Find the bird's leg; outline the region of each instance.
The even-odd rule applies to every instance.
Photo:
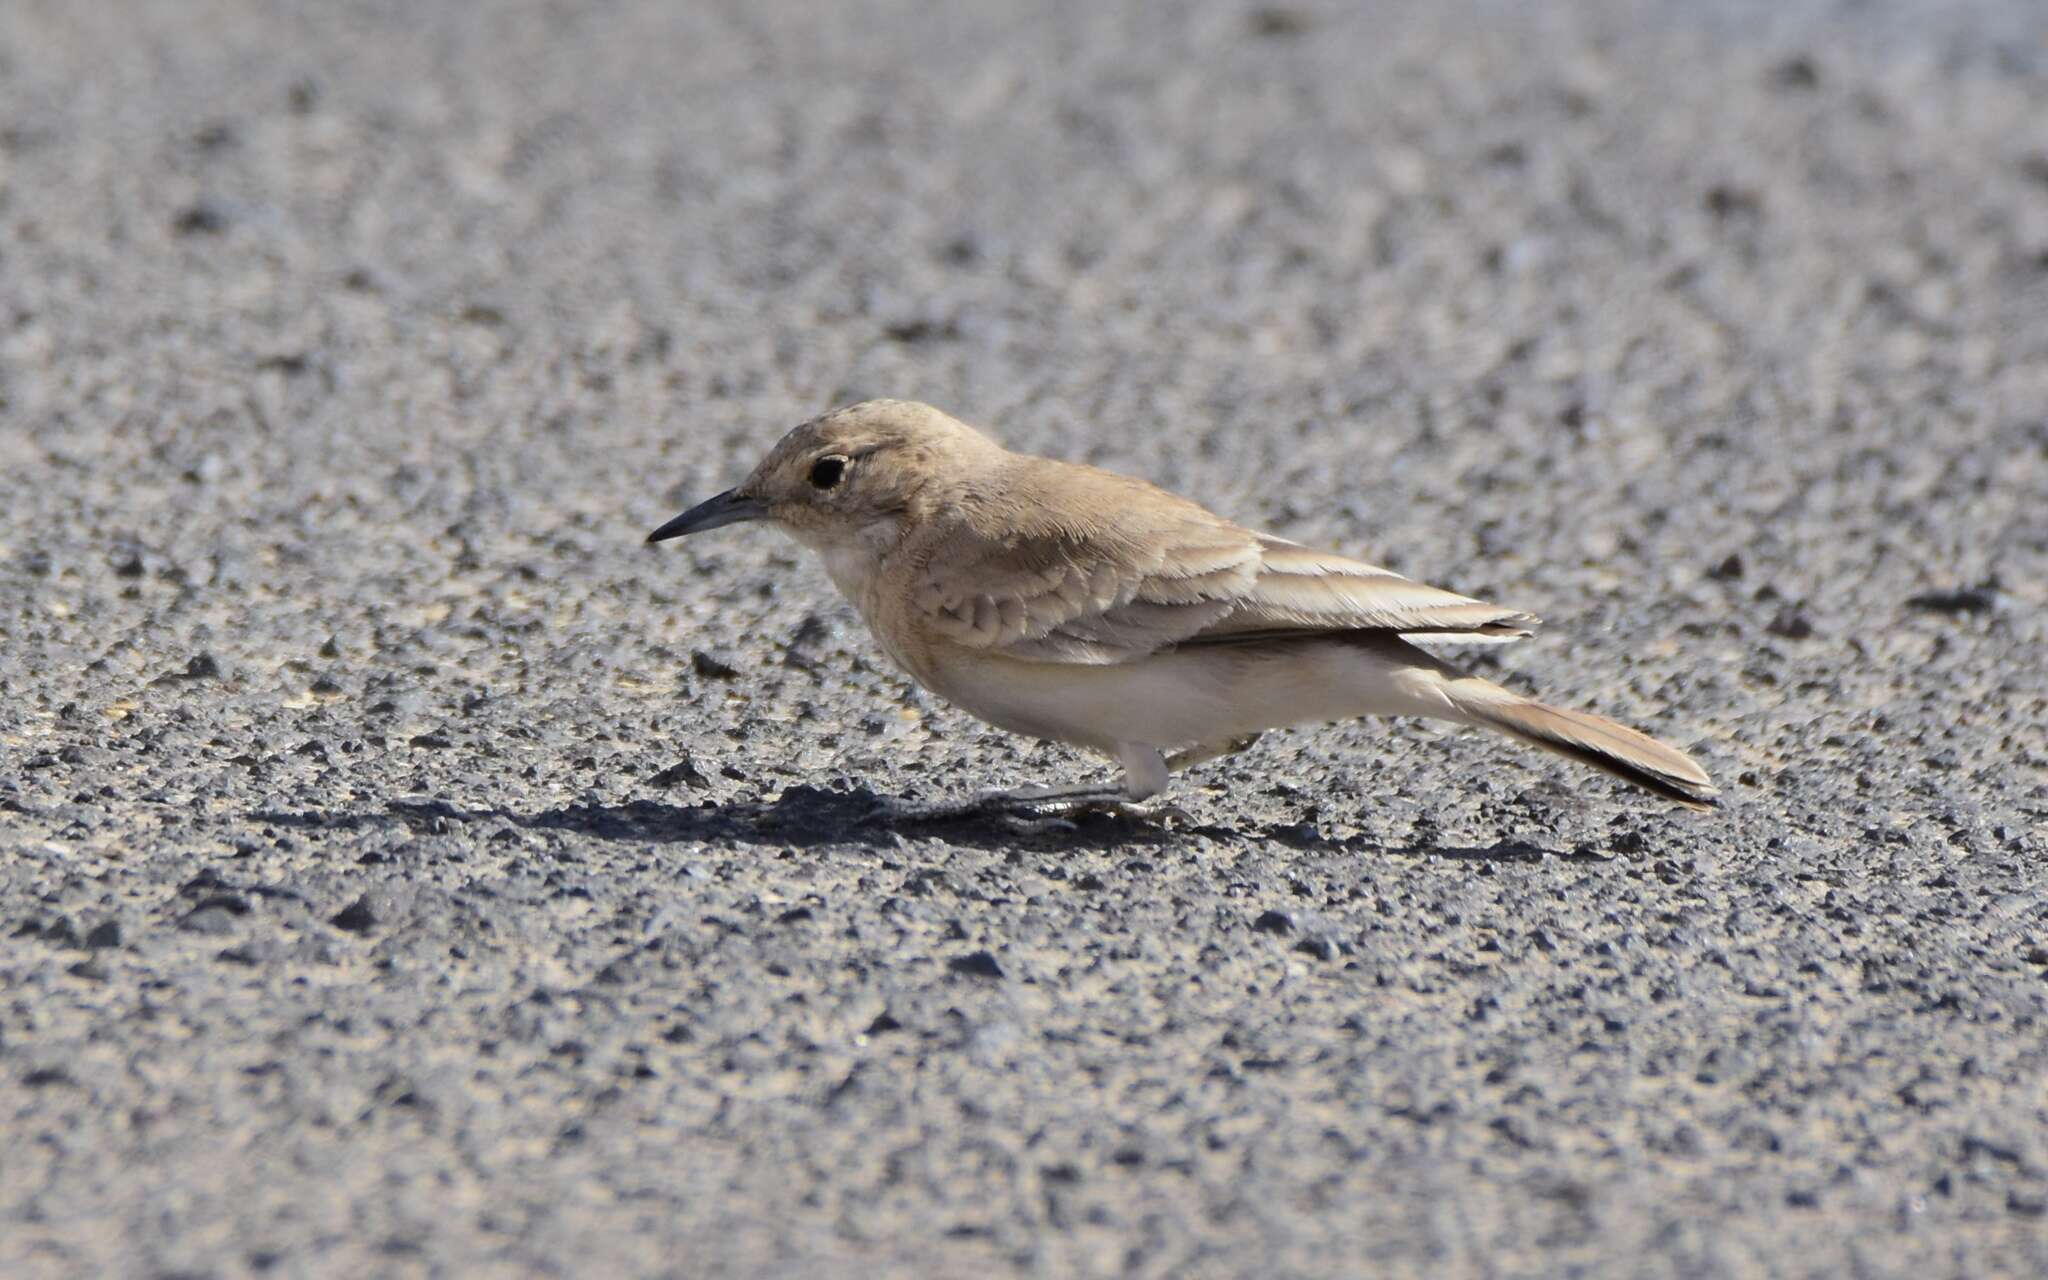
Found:
[[[1263,735],[1259,731],[1227,739],[1202,743],[1175,753],[1165,759],[1165,765],[1169,772],[1179,772],[1187,768],[1238,753],[1250,747]]]

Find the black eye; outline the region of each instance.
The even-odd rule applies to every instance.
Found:
[[[848,461],[845,457],[833,455],[819,458],[813,464],[809,473],[810,484],[821,490],[827,490],[836,486],[842,478]]]

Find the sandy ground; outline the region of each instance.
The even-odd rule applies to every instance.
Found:
[[[0,1275],[1992,1276],[2048,1273],[2048,625],[2048,50],[2034,3],[1292,4],[235,3],[0,4]],[[1718,815],[1676,813],[1573,767],[1471,735],[1374,722],[1278,736],[1180,782],[1184,824],[1103,821],[1028,839],[991,825],[891,831],[855,825],[874,799],[1090,776],[1097,763],[993,732],[906,686],[798,549],[756,529],[643,548],[647,528],[733,480],[789,424],[872,393],[927,398],[1024,446],[1143,473],[1247,521],[1543,615],[1543,636],[1485,662],[1494,677],[1636,722],[1697,752],[1729,792]]]

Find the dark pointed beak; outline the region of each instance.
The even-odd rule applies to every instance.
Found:
[[[736,490],[729,490],[703,502],[665,523],[648,535],[646,542],[655,543],[740,522],[766,518],[766,507],[756,499],[740,496]]]

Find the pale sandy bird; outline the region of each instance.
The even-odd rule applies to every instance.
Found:
[[[1718,791],[1686,753],[1606,718],[1546,705],[1449,665],[1411,642],[1521,639],[1537,619],[1238,525],[1148,483],[1088,466],[1011,452],[983,433],[923,403],[878,399],[840,409],[792,429],[744,481],[654,530],[650,543],[744,521],[768,521],[814,551],[890,657],[924,687],[999,728],[1103,752],[1123,766],[1122,788],[1025,789],[977,801],[1070,809],[1144,800],[1164,790],[1171,772],[1242,749],[1266,729],[1374,715],[1413,715],[1486,728],[1580,761],[1683,805],[1706,807]]]

